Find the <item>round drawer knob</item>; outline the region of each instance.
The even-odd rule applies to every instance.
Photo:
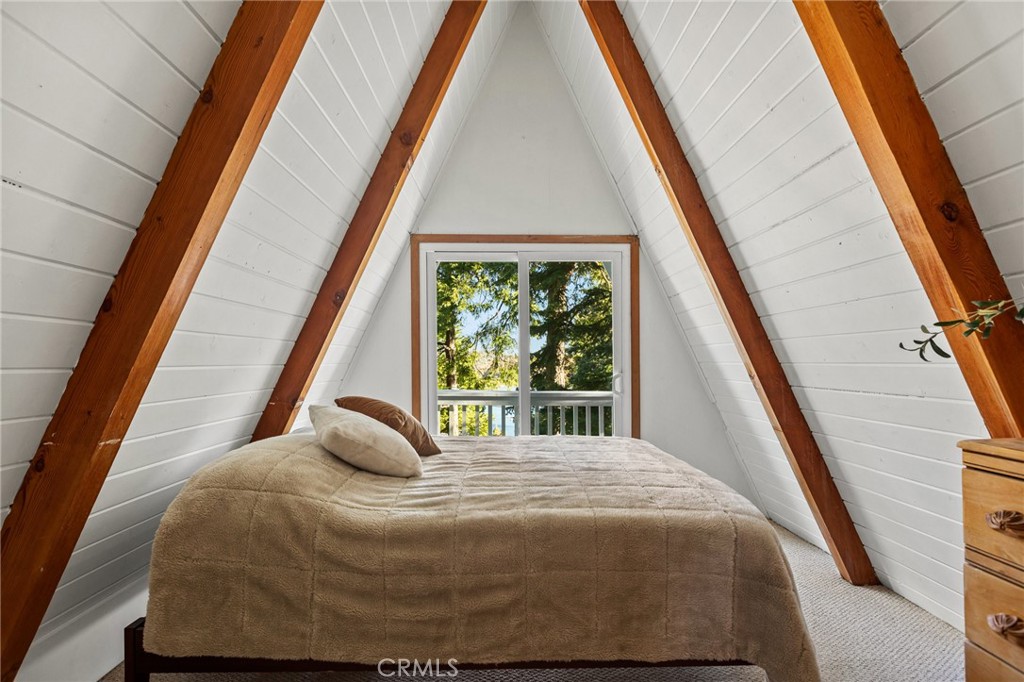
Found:
[[[988,526],[994,530],[1005,532],[1014,535],[1024,537],[1024,512],[1013,510],[1000,510],[986,514],[985,519]]]

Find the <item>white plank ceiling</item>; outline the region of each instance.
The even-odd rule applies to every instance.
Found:
[[[189,476],[200,466],[247,442],[445,14],[448,2],[415,0],[408,2],[336,2],[324,7],[134,420],[46,616],[42,636],[147,569],[152,538],[164,509]],[[4,516],[85,341],[95,315],[236,12],[238,2],[7,3],[3,7],[3,88],[2,399],[2,504]],[[312,391],[313,400],[330,391],[344,373],[434,179],[510,15],[510,5],[495,2],[485,13]]]
[[[781,2],[650,2],[619,2],[663,102],[878,572],[884,583],[956,626],[962,627],[962,537],[957,440],[986,434],[957,367],[950,362],[921,363],[897,347],[917,325],[934,317],[792,4]],[[820,546],[820,536],[648,160],[576,4],[542,3],[535,5],[564,74],[666,288],[766,508],[776,520]],[[1024,7],[1019,3],[938,3],[891,1],[884,8],[1014,294],[1022,294],[1022,231],[1021,54]]]
[[[962,628],[960,503],[957,440],[986,433],[955,364],[920,362],[896,347],[920,323],[934,318],[798,18],[790,3],[636,1],[619,4],[881,578],[896,591]],[[196,468],[247,441],[445,13],[446,2],[333,2],[325,6],[153,379],[47,615],[44,633],[96,603],[118,585],[144,574],[154,531],[169,501]],[[98,309],[236,11],[236,2],[24,2],[3,4],[2,346],[0,500],[4,515],[77,359]],[[576,2],[541,2],[534,7],[565,80],[706,376],[738,452],[757,484],[758,496],[774,519],[821,546],[821,539]],[[1024,295],[1024,5],[1019,3],[890,1],[883,7],[1014,295]],[[499,41],[514,5],[490,3],[306,402],[333,399]]]

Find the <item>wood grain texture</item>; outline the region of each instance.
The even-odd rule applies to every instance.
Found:
[[[564,244],[628,244],[630,265],[630,369],[631,395],[630,418],[632,438],[640,438],[641,416],[640,387],[640,350],[639,237],[627,235],[551,235],[479,234],[449,234],[425,233],[411,235],[411,265],[412,395],[412,414],[418,419],[422,419],[421,347],[420,308],[421,297],[420,276],[420,246],[425,243],[480,243],[484,244],[505,243],[531,244],[535,243]]]
[[[1024,463],[1024,438],[1017,439],[977,439],[958,442],[958,447],[970,452],[979,453],[1012,460]]]
[[[1000,575],[1020,584],[1024,584],[1024,566],[1016,564],[1009,564],[987,553],[967,545],[964,550],[965,565],[974,565],[991,573]]]
[[[1024,439],[963,441],[963,505],[965,553],[964,584],[964,608],[968,655],[972,646],[980,647],[974,661],[967,657],[967,682],[1004,679],[1007,670],[1014,670],[1017,676],[1008,679],[1024,680],[1024,635],[994,632],[987,621],[989,615],[1001,613],[1024,619],[1024,539],[1019,524],[1000,524],[993,515],[1000,514],[1004,522],[1012,520],[1006,514],[1024,514]],[[981,648],[991,656],[980,656]]]
[[[953,311],[972,310],[971,301],[1010,298],[1009,291],[985,239],[967,195],[953,167],[902,54],[877,3],[866,1],[795,0],[795,5],[901,239],[939,320],[961,316]],[[998,322],[989,340],[981,341],[977,334],[966,339],[956,330],[946,336],[991,436],[998,438],[1024,438],[1024,325],[1013,323],[1011,312]]]
[[[967,563],[964,570],[965,598],[965,633],[970,641],[996,656],[1019,670],[1024,669],[1024,638],[1008,635],[1001,635],[991,629],[986,621],[989,615],[1003,613],[1020,618],[1024,617],[1024,586],[1001,577]]]
[[[778,359],[672,127],[655,87],[616,4],[610,0],[579,1],[603,56],[724,319],[742,359],[842,577],[853,584],[872,584],[877,582],[871,563]]]
[[[965,670],[967,682],[1024,682],[1024,674],[1014,669],[1002,661],[969,642],[965,642]]]
[[[240,9],[139,226],[135,238],[98,313],[88,340],[12,505],[2,531],[2,621],[0,639],[3,681],[13,680],[30,645],[87,518],[213,242],[323,3],[313,2],[247,2]]]
[[[466,0],[452,2],[402,111],[351,221],[334,260],[327,272],[272,394],[253,435],[254,440],[280,435],[289,430],[306,396],[370,258],[459,64],[485,6],[485,0]]]
[[[1024,515],[1024,479],[982,471],[967,467],[963,470],[963,493],[964,539],[965,544],[1008,563],[1024,567],[1024,534],[1012,529],[994,529],[987,524],[987,515],[999,512],[1016,512]]]

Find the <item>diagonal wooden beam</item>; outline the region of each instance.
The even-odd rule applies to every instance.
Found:
[[[773,348],[677,138],[647,70],[614,0],[579,0],[607,64],[720,309],[749,374],[841,575],[849,582],[860,585],[877,583],[871,563]]]
[[[133,242],[102,305],[79,360],[22,483],[2,530],[2,603],[0,607],[0,655],[3,681],[13,680],[30,645],[140,401],[319,12],[323,2],[248,2],[242,4],[146,211]]]
[[[485,6],[486,0],[453,0],[367,187],[353,216],[334,260],[323,281],[267,405],[254,431],[253,440],[281,435],[290,429],[342,318],[356,290],[357,285],[428,132]]]
[[[982,232],[968,198],[947,155],[936,128],[878,4],[872,0],[830,2],[798,0],[794,3],[891,217],[939,319],[949,319],[971,309],[971,301],[1010,298],[1010,294]],[[996,326],[990,338],[982,342],[977,334],[966,339],[957,331],[946,336],[992,438],[1024,436],[1024,326],[1007,319]]]

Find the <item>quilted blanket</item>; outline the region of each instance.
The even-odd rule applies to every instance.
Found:
[[[818,680],[818,671],[786,559],[772,528],[752,504],[723,484],[641,440],[583,437],[443,438],[443,454],[423,459],[424,476],[405,480],[356,470],[328,453],[311,435],[291,435],[252,443],[202,468],[187,484],[165,514],[154,543],[144,647],[149,652],[172,656],[204,655],[376,663],[383,658],[434,659],[481,663],[589,660],[743,660],[763,667],[775,682]]]

